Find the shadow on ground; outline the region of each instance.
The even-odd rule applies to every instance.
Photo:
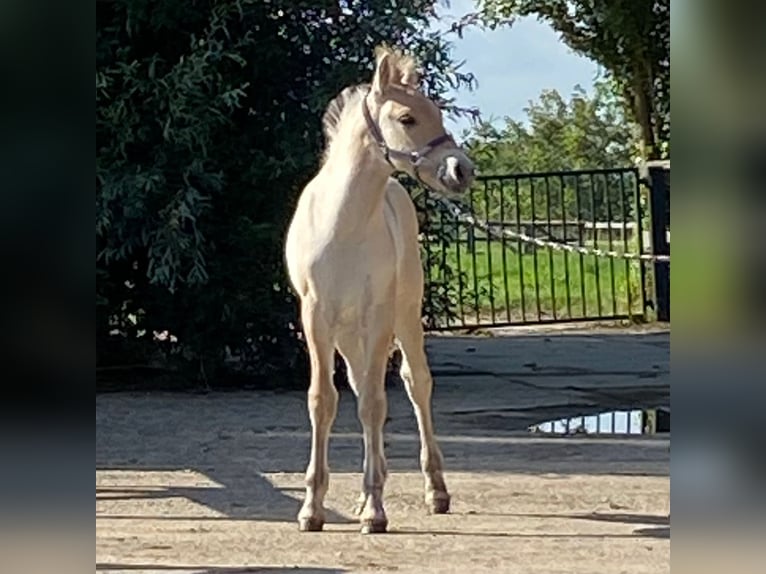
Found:
[[[517,336],[498,338],[446,338],[428,343],[436,381],[434,413],[447,473],[459,471],[552,474],[565,478],[570,474],[667,476],[669,472],[669,441],[664,439],[572,437],[548,438],[518,433],[527,423],[528,412],[537,417],[553,404],[575,416],[580,400],[597,409],[601,396],[607,408],[629,407],[643,384],[665,398],[670,384],[661,380],[666,374],[669,337],[665,335],[597,334],[593,335]],[[149,498],[185,497],[220,512],[228,520],[294,521],[302,499],[301,489],[278,489],[263,473],[303,473],[308,462],[310,429],[303,393],[233,392],[204,395],[177,393],[116,393],[96,396],[96,469],[112,471],[194,470],[219,483],[222,487],[175,487],[158,490],[98,489],[98,498],[140,497]],[[386,451],[389,472],[419,471],[419,442],[411,406],[401,386],[389,389],[389,422],[387,426]],[[330,448],[330,471],[361,473],[362,445],[354,395],[343,391]],[[500,412],[527,409],[522,404],[531,405],[522,418],[497,419]],[[349,518],[329,512],[328,523],[350,523]]]
[[[96,495],[98,500],[162,499],[181,498],[203,505],[221,514],[220,516],[179,516],[175,514],[144,516],[153,520],[180,521],[255,521],[294,522],[301,506],[303,495],[302,488],[298,497],[287,495],[284,489],[278,488],[267,479],[257,473],[253,473],[243,476],[238,473],[221,474],[214,471],[191,468],[222,485],[224,487],[169,487],[158,490],[144,491],[130,487],[96,488]],[[358,522],[326,508],[326,521],[331,524],[349,524]],[[111,520],[135,520],[139,516],[128,514],[110,514],[96,515]],[[169,470],[167,468],[128,467],[121,469],[136,471]],[[121,470],[114,467],[107,467],[100,470]]]
[[[154,446],[139,459],[126,463],[122,455],[112,458],[102,453],[97,456],[97,470],[160,471],[189,469],[200,473],[223,487],[170,487],[160,490],[129,490],[119,487],[97,488],[97,497],[105,499],[158,499],[183,497],[217,511],[226,520],[294,521],[304,495],[301,487],[279,488],[260,473],[303,473],[309,451],[308,433],[290,433],[273,436],[245,433],[240,439],[209,444],[204,457],[183,455],[195,449],[195,441],[182,435],[167,434],[154,442]],[[547,439],[508,437],[448,437],[441,440],[447,472],[465,471],[546,474],[563,479],[569,474],[607,474],[668,476],[668,446],[664,441],[573,438]],[[390,472],[419,472],[417,437],[389,437],[387,452]],[[335,438],[331,444],[331,470],[335,472],[361,472],[361,437]],[[356,521],[328,509],[327,523],[349,524]],[[176,515],[166,519],[179,520]]]

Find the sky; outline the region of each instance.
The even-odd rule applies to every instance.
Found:
[[[525,120],[524,109],[531,100],[536,100],[544,89],[554,89],[567,98],[578,84],[590,92],[598,70],[597,65],[589,59],[575,54],[559,40],[558,35],[548,25],[533,18],[525,18],[508,27],[491,31],[482,31],[475,28],[465,32],[462,40],[454,36],[453,55],[456,61],[466,60],[462,70],[472,72],[477,78],[478,86],[475,91],[462,90],[456,93],[457,105],[479,108],[484,119],[502,121],[506,116],[516,120]],[[453,19],[473,10],[473,0],[451,0],[449,8],[439,7],[437,12],[444,17],[448,26]],[[458,133],[468,125],[467,121],[451,122],[448,128]]]

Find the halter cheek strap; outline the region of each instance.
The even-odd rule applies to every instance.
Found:
[[[391,158],[404,160],[414,167],[416,177],[420,180],[418,169],[425,158],[436,148],[446,142],[453,139],[447,132],[433,139],[420,149],[415,151],[403,151],[392,149],[387,145],[379,127],[372,117],[367,104],[367,98],[368,92],[362,100],[362,111],[370,133],[378,146],[381,150],[387,162],[396,170]]]

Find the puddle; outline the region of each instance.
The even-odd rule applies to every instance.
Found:
[[[632,410],[630,411],[611,411],[598,414],[553,420],[535,425],[529,429],[533,432],[555,434],[633,434],[638,435],[643,434],[642,415],[642,410]]]

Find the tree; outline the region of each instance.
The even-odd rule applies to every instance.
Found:
[[[633,163],[631,156],[635,148],[635,128],[625,117],[611,90],[609,80],[596,81],[592,97],[581,86],[576,86],[569,102],[555,90],[544,90],[537,101],[531,102],[525,109],[526,121],[505,118],[505,126],[499,128],[484,120],[463,135],[480,172],[488,174],[516,173],[614,167],[624,167]]]
[[[670,74],[669,27],[669,0],[476,0],[478,13],[464,18],[463,23],[481,22],[491,28],[511,24],[519,17],[534,16],[550,24],[572,50],[594,60],[606,69],[616,85],[632,118],[641,128],[642,154],[646,159],[656,159],[669,156],[670,110],[669,86]]]
[[[222,384],[225,360],[235,354],[251,382],[255,376],[287,383],[305,357],[299,343],[295,304],[289,289],[283,263],[282,240],[297,194],[316,169],[322,145],[320,119],[327,102],[347,85],[369,79],[374,46],[385,41],[411,51],[423,59],[428,93],[436,97],[444,94],[449,83],[463,84],[471,80],[452,66],[447,42],[426,30],[434,2],[430,0],[319,0],[115,0],[97,3],[96,122],[97,134],[96,207],[98,344],[99,364],[150,364],[190,366],[204,381]]]
[[[489,175],[496,174],[540,172],[600,168],[622,168],[632,164],[637,142],[635,125],[625,118],[620,100],[615,96],[611,80],[602,78],[595,83],[593,96],[577,86],[568,102],[555,90],[544,90],[536,102],[531,102],[527,108],[525,121],[506,118],[504,127],[497,127],[486,121],[464,134],[466,144],[481,173]],[[552,193],[551,212],[552,217],[561,217],[565,205],[568,217],[576,217],[579,213],[592,220],[620,219],[622,208],[620,195],[615,193],[606,194],[606,186],[612,184],[601,177],[593,182],[580,181],[582,196],[587,198],[592,184],[594,195],[592,206],[586,202],[578,211],[574,187],[559,179],[546,183],[547,188],[538,187],[533,191],[531,186],[534,182],[524,181],[517,201],[514,190],[504,189],[504,196],[508,209],[518,209],[523,219],[539,218],[547,207],[548,195]],[[486,208],[488,217],[495,219],[500,217],[500,206],[490,201]],[[533,200],[538,208],[533,218],[532,207]],[[604,198],[611,197],[611,205],[606,206]],[[492,193],[489,197],[499,199],[499,193]],[[555,201],[562,192],[561,201]],[[506,218],[513,214],[505,213]]]

